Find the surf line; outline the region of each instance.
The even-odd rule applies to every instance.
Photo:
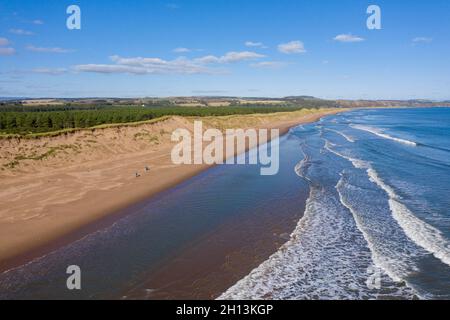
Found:
[[[349,161],[357,169],[365,170],[371,182],[375,184],[387,194],[388,200],[389,208],[393,217],[400,226],[407,237],[417,245],[432,254],[438,259],[444,263],[450,266],[450,243],[445,238],[440,231],[414,215],[401,201],[401,197],[397,195],[393,188],[386,183],[380,178],[378,174],[369,163],[363,160],[353,158],[343,155],[326,145],[325,148],[336,155]]]
[[[391,136],[387,134],[380,130],[381,129],[366,126],[360,125],[351,124],[350,127],[359,130],[368,132],[377,136],[385,139],[390,140],[407,145],[417,147],[418,143],[404,139],[399,138]]]

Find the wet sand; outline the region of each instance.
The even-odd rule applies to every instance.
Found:
[[[305,188],[299,192],[295,199],[291,199],[291,205],[295,203],[296,210],[280,208],[276,215],[264,210],[255,211],[227,222],[205,234],[188,244],[179,252],[161,261],[158,267],[150,272],[142,284],[123,293],[122,299],[181,300],[202,300],[215,299],[267,259],[284,244],[288,241],[298,222],[303,215],[309,190]]]

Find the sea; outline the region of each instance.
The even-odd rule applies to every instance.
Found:
[[[299,178],[309,182],[310,193],[305,212],[289,242],[266,261],[222,295],[220,299],[450,299],[450,108],[401,108],[396,109],[370,109],[358,110],[324,118],[318,123],[296,127],[289,133],[298,139],[299,162],[294,169]]]

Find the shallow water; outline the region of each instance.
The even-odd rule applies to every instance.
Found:
[[[433,108],[429,109],[392,109],[360,110],[325,118],[318,123],[292,129],[291,133],[301,141],[303,158],[295,168],[298,175],[310,183],[311,193],[305,214],[288,243],[268,260],[223,294],[220,298],[326,299],[353,298],[376,299],[405,299],[418,298],[429,299],[450,299],[450,199],[448,195],[450,188],[450,108]]]

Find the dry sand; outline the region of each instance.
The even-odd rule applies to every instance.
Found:
[[[126,125],[108,128],[83,130],[55,137],[42,137],[38,139],[0,139],[0,255],[0,271],[19,263],[21,257],[32,258],[32,252],[74,231],[175,185],[207,168],[207,165],[172,165],[170,158],[170,153],[174,143],[170,141],[172,131],[178,128],[185,128],[192,131],[194,118],[171,117],[162,120],[136,125]],[[202,118],[205,128],[279,128],[281,134],[286,133],[290,127],[298,124],[316,121],[322,116],[342,111],[329,109],[316,111],[301,111],[263,115],[252,115]],[[145,166],[152,168],[148,173],[144,171]],[[142,175],[138,178],[134,177],[137,171]]]

